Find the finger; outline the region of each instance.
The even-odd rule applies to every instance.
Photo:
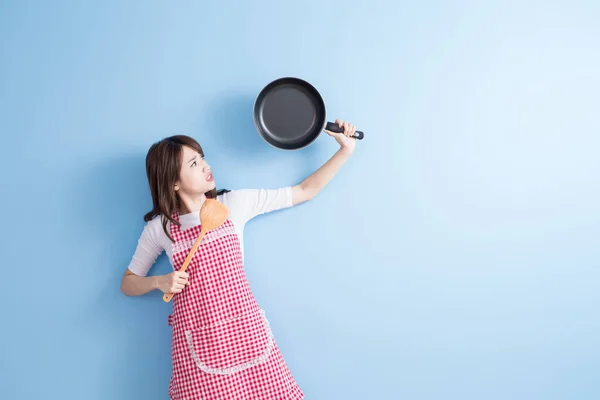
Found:
[[[176,274],[176,276],[181,277],[188,278],[189,276],[190,275],[186,272],[182,271],[177,271]]]
[[[352,137],[355,135],[356,131],[356,126],[352,124],[351,127],[351,131],[349,136]]]
[[[187,279],[182,278],[178,278],[177,280],[176,278],[175,284],[185,285],[188,281]]]
[[[337,120],[335,121],[341,129],[342,127],[343,129],[343,121],[339,119],[335,119]]]
[[[172,286],[174,290],[179,290],[181,291],[186,286],[183,284],[176,284]]]

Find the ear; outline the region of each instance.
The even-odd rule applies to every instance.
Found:
[[[179,186],[176,182],[174,185],[174,191],[177,192],[179,190]]]

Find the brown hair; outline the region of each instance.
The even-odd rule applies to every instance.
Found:
[[[146,158],[146,171],[153,204],[153,209],[144,215],[144,221],[148,222],[158,215],[162,215],[162,223],[163,229],[168,238],[174,243],[174,240],[169,233],[167,227],[168,221],[179,226],[181,224],[172,218],[172,214],[179,208],[179,198],[174,189],[175,182],[178,180],[182,164],[183,146],[187,146],[193,149],[199,153],[204,157],[204,153],[199,143],[194,139],[185,135],[175,135],[163,139],[153,144],[148,151]],[[227,190],[218,191],[214,189],[205,194],[207,198],[215,198],[220,194],[229,191]]]

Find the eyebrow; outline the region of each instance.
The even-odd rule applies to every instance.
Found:
[[[196,154],[193,158],[188,161],[188,163],[189,163],[196,159],[197,157],[197,156]]]

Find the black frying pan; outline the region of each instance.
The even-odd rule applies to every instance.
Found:
[[[257,97],[254,106],[253,118],[257,131],[265,141],[276,148],[287,150],[296,150],[307,146],[315,140],[324,129],[337,133],[344,132],[336,123],[326,122],[326,110],[324,101],[317,90],[309,83],[301,79],[290,77],[286,77],[275,80],[264,87]],[[364,135],[362,131],[356,131],[353,137],[357,139],[363,139]]]

